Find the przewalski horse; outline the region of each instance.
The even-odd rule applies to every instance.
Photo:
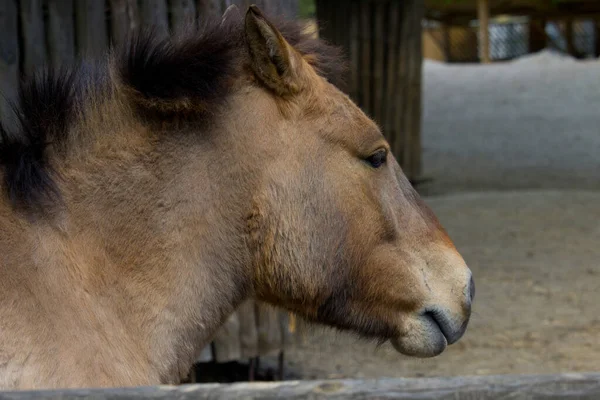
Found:
[[[407,181],[377,126],[333,84],[341,73],[335,49],[302,33],[295,23],[270,23],[257,8],[251,7],[243,18],[234,12],[213,26],[184,37],[162,40],[141,34],[120,52],[112,52],[105,62],[82,64],[58,73],[43,73],[23,86],[18,103],[20,126],[15,130],[2,129],[0,152],[2,198],[0,202],[0,388],[102,387],[177,383],[188,371],[197,354],[238,304],[251,296],[293,312],[305,318],[383,342],[389,339],[399,352],[424,358],[437,355],[463,335],[469,320],[474,287],[470,271],[437,220]]]

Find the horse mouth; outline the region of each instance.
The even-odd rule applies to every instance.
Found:
[[[450,322],[445,317],[443,314],[436,311],[427,311],[423,313],[423,318],[428,319],[428,324],[436,327],[446,340],[448,346],[449,345],[454,343],[462,336],[462,332],[457,331],[453,331],[450,326]]]

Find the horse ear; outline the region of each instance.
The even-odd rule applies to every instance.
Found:
[[[298,91],[297,74],[295,70],[299,65],[299,60],[295,59],[295,52],[272,23],[266,19],[257,6],[251,4],[245,16],[245,34],[246,42],[251,58],[251,66],[254,72],[263,83],[280,95],[292,94]]]

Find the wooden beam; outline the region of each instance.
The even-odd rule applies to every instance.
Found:
[[[111,19],[112,35],[112,42],[117,46],[122,46],[126,41],[140,26],[139,6],[135,0],[110,0],[112,15]]]
[[[451,51],[451,38],[450,27],[446,20],[440,23],[442,37],[441,38],[443,56],[445,62],[452,62]]]
[[[600,57],[600,19],[596,19],[594,22],[595,32],[595,38],[594,36],[595,44],[595,57]]]
[[[108,46],[108,40],[105,13],[105,0],[78,0],[74,2],[75,8],[75,28],[77,49],[79,54],[89,57],[97,57],[101,56]]]
[[[578,19],[595,19],[600,18],[600,12],[591,12],[587,13],[577,12],[537,12],[530,10],[514,10],[510,15],[513,17],[528,17],[534,19],[542,18],[548,21],[555,20],[562,20],[567,17],[575,20]],[[476,13],[467,12],[469,13],[451,13],[440,16],[435,16],[430,13],[425,15],[427,19],[442,22],[449,20],[453,21],[449,25],[466,25],[478,17]],[[490,12],[490,18],[497,16],[498,14]]]
[[[480,59],[482,63],[490,63],[489,44],[489,23],[490,11],[489,0],[478,0],[477,6],[479,26],[479,39]]]
[[[166,38],[170,32],[168,20],[168,9],[166,0],[145,0],[139,3],[141,7],[140,9],[141,21],[143,28],[151,28],[155,30],[156,34]]]
[[[239,318],[240,328],[240,338],[239,336],[241,357],[247,359],[251,359],[260,355],[258,348],[258,337],[256,308],[254,300],[248,300],[238,307],[237,313]]]
[[[196,19],[196,3],[191,0],[171,0],[170,4],[171,10],[171,23],[172,31],[176,33],[182,33],[195,27]]]
[[[0,0],[0,25],[2,28],[2,34],[0,34],[0,120],[5,128],[11,130],[16,126],[17,120],[10,103],[15,101],[18,93],[19,71],[19,61],[20,57],[19,52],[18,9],[16,1],[12,0]]]
[[[73,0],[49,0],[47,4],[48,10],[48,19],[47,38],[49,55],[51,63],[54,67],[58,67],[62,65],[67,65],[75,59],[75,31],[73,15],[74,15],[74,9]]]
[[[551,13],[564,15],[575,13],[583,14],[600,12],[600,3],[596,0],[581,1],[581,0],[572,1],[566,0],[553,1],[549,0],[490,0],[490,11],[491,15],[507,14],[512,15],[523,12],[534,13],[540,15]],[[477,0],[457,0],[453,1],[433,0],[424,0],[429,14],[438,16],[454,14],[471,14],[472,19],[476,18]]]
[[[283,337],[282,328],[279,320],[281,311],[265,303],[256,303],[257,331],[258,347],[260,356],[267,355],[274,355],[283,349]]]
[[[221,327],[213,340],[214,348],[214,357],[216,362],[223,363],[242,359],[240,340],[240,326],[238,314],[237,312],[231,315]]]
[[[349,380],[293,381],[249,383],[186,385],[178,386],[161,386],[137,388],[63,390],[51,391],[26,391],[0,392],[0,400],[30,400],[34,399],[47,400],[91,400],[144,399],[151,398],[155,400],[193,400],[201,398],[209,398],[214,400],[245,399],[284,399],[288,400],[305,399],[349,399],[394,398],[410,400],[440,400],[444,399],[467,400],[481,400],[502,399],[523,400],[527,399],[546,400],[562,399],[567,400],[597,400],[600,396],[600,374],[520,375],[434,378],[408,378]]]
[[[529,23],[529,52],[532,53],[538,52],[544,49],[547,45],[547,36],[545,31],[546,25],[546,19],[531,19]]]
[[[18,2],[20,6],[21,33],[23,56],[23,72],[27,75],[31,75],[37,69],[46,65],[46,46],[42,5],[42,0],[22,0]]]
[[[566,19],[564,27],[565,27],[565,37],[567,49],[567,53],[572,56],[576,56],[576,49],[574,41],[573,19],[569,18],[567,19]]]

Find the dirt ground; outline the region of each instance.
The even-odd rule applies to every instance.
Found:
[[[313,328],[304,341],[286,352],[287,367],[304,378],[379,377],[406,377],[600,371],[600,191],[600,128],[598,121],[600,106],[600,62],[579,63],[545,52],[516,62],[489,66],[448,66],[428,62],[424,71],[425,90],[423,138],[425,173],[435,180],[421,189],[473,271],[477,288],[472,321],[464,338],[434,359],[413,359],[399,355],[387,344],[379,348],[348,335],[323,328]]]

